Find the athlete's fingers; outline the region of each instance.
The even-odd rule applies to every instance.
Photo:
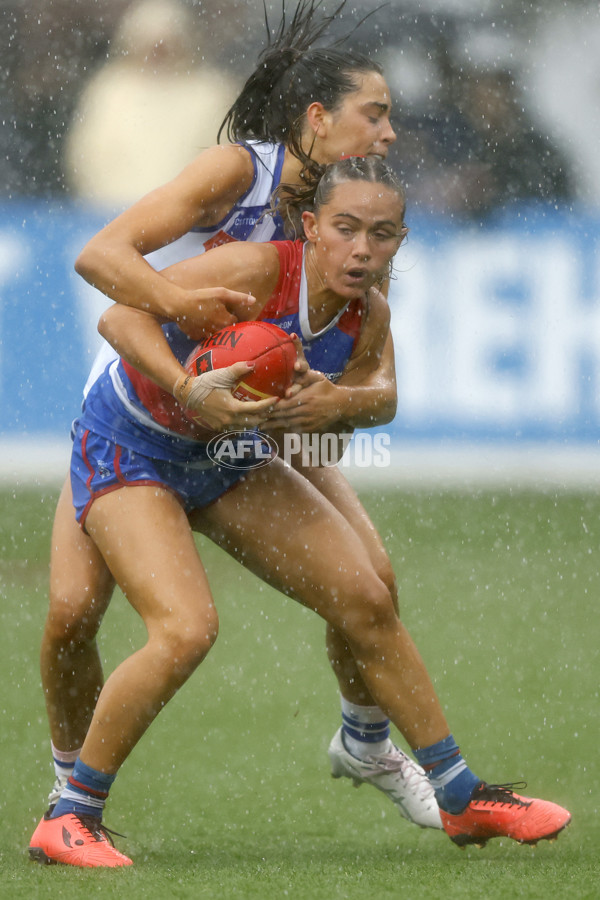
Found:
[[[220,294],[217,298],[234,314],[250,309],[256,303],[256,298],[250,293],[243,293],[223,288],[219,289]]]
[[[215,288],[205,288],[186,292],[185,300],[182,304],[182,310],[174,319],[183,332],[194,339],[198,340],[226,327],[233,325],[241,319],[247,319],[256,300],[251,294],[235,291],[221,287]]]
[[[291,399],[297,395],[301,390],[313,384],[327,380],[325,375],[318,371],[309,368],[301,372],[296,373],[294,377],[294,384],[286,390],[285,397],[286,400]]]
[[[302,343],[299,337],[294,332],[291,335],[296,350],[297,358],[294,367],[295,371],[301,373],[309,369],[309,364],[306,359]]]

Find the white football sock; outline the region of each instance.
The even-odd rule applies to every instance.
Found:
[[[389,752],[393,746],[390,737],[389,720],[378,706],[361,706],[347,701],[342,695],[341,699],[342,715],[342,735],[345,748],[354,756],[360,759]]]

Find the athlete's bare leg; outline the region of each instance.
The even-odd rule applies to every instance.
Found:
[[[117,667],[107,680],[100,694],[80,756],[85,764],[103,772],[114,774],[159,712],[204,658],[217,636],[218,619],[206,577],[187,518],[180,504],[171,492],[154,486],[137,485],[121,488],[96,499],[88,514],[86,527],[101,551],[130,603],[143,619],[148,635],[146,644]]]
[[[276,462],[253,475],[202,513],[204,530],[265,580],[304,603],[345,634],[373,699],[390,717],[412,747],[427,746],[448,735],[448,728],[422,661],[395,612],[389,592],[374,571],[362,542],[344,518],[302,478]],[[81,754],[82,762],[102,771],[115,772],[164,705],[205,656],[217,635],[217,618],[206,578],[184,512],[170,493],[141,485],[118,490],[96,500],[88,516],[87,527],[136,611],[143,617],[148,633],[148,643],[116,668],[101,692]],[[269,508],[271,514],[256,530],[256,510]],[[279,571],[269,560],[286,558],[287,571]]]
[[[41,675],[52,741],[55,747],[63,751],[77,750],[82,746],[103,681],[102,666],[95,637],[114,589],[114,581],[101,555],[93,541],[83,533],[75,518],[70,483],[68,478],[62,489],[57,506],[52,533],[50,569],[50,602],[41,645]]]
[[[304,478],[276,460],[266,468],[252,472],[246,481],[211,506],[194,514],[193,526],[206,534],[261,578],[314,610],[345,637],[373,701],[387,714],[413,749],[430,745],[449,735],[448,726],[425,667],[409,635],[397,616],[390,593],[375,571],[363,542],[341,514]],[[257,510],[263,511],[257,528]]]
[[[78,750],[83,744],[96,702],[103,685],[103,672],[95,636],[114,590],[114,580],[94,542],[81,529],[75,519],[70,484],[67,478],[58,501],[52,535],[50,577],[50,602],[41,646],[41,672],[52,741],[62,751]],[[362,539],[378,574],[395,597],[394,575],[380,538],[355,494],[338,469],[310,469],[311,481],[339,509]],[[328,654],[344,697],[357,704],[374,705],[344,635],[329,624],[327,630]]]
[[[398,610],[397,585],[394,572],[382,540],[352,487],[336,466],[329,467],[307,467],[301,469],[301,474],[309,480],[333,505],[344,517],[363,542],[375,571],[387,587],[392,597],[397,612]],[[364,682],[345,637],[339,630],[328,624],[326,630],[326,643],[328,658],[337,679],[341,695],[347,700],[358,705],[367,706],[376,705]]]

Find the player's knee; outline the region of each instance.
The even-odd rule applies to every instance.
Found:
[[[216,641],[218,634],[218,618],[215,608],[211,607],[203,616],[192,617],[184,623],[180,621],[166,624],[155,640],[158,651],[173,670],[187,676],[202,662]]]
[[[392,566],[389,560],[386,557],[386,560],[378,565],[376,571],[379,578],[385,585],[392,599],[396,612],[398,612],[398,587],[396,577]]]
[[[344,630],[350,639],[369,642],[377,632],[384,631],[397,625],[397,617],[393,597],[390,591],[383,581],[373,573],[373,577],[361,579],[360,589],[354,601],[349,605],[346,617]]]
[[[74,597],[64,593],[60,595],[51,595],[49,608],[46,620],[44,637],[46,641],[57,645],[67,643],[84,643],[92,641],[98,632],[106,606],[87,596],[83,596],[79,593]]]

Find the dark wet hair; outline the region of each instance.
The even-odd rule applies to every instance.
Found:
[[[330,201],[334,189],[340,184],[350,181],[359,181],[379,184],[395,191],[404,209],[406,205],[406,196],[404,188],[398,176],[387,164],[377,157],[349,157],[324,166],[319,166],[320,173],[316,173],[303,184],[298,186],[282,185],[274,192],[273,204],[283,219],[286,230],[290,237],[303,237],[302,214],[306,209],[318,213],[319,209]]]
[[[346,96],[360,87],[356,76],[361,73],[383,73],[382,67],[362,54],[350,49],[337,49],[350,35],[340,38],[329,47],[313,48],[312,44],[320,38],[348,1],[343,0],[331,15],[318,14],[323,0],[300,0],[290,23],[286,23],[285,2],[278,29],[272,39],[267,21],[268,45],[259,57],[256,68],[246,82],[240,94],[228,112],[218,132],[218,141],[224,131],[231,142],[250,139],[285,143],[296,157],[302,161],[305,170],[310,172],[313,166],[309,148],[308,153],[302,148],[301,135],[305,112],[312,102],[320,102],[328,112],[334,110]]]

